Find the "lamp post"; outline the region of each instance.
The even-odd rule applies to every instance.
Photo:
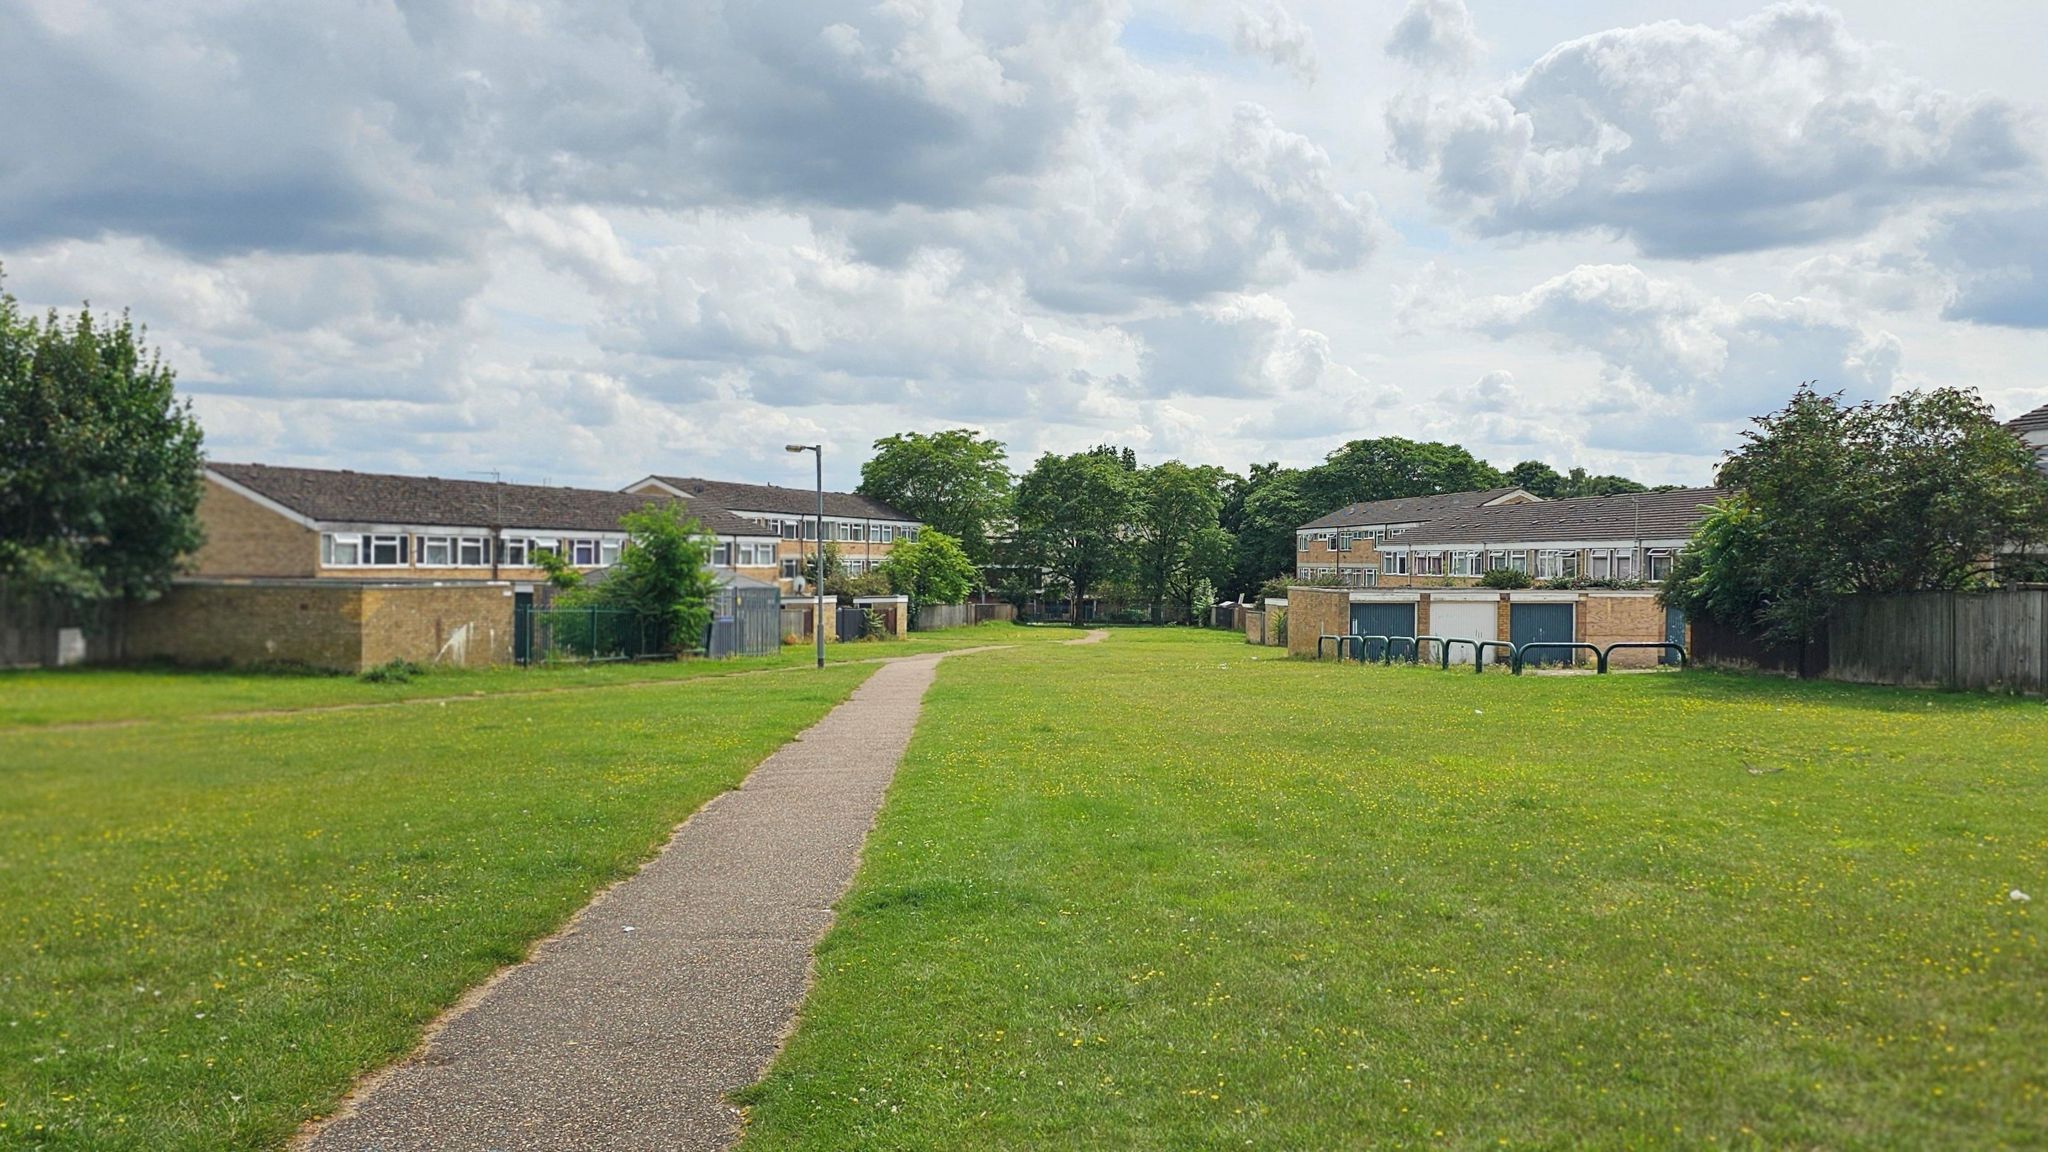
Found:
[[[814,628],[816,647],[816,666],[821,669],[825,666],[825,647],[823,545],[825,541],[823,522],[824,516],[824,495],[822,485],[822,445],[787,444],[784,448],[791,453],[812,452],[816,462],[817,508],[816,528],[817,560],[815,575],[815,609]]]

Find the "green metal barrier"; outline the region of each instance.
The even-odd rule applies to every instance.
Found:
[[[1597,671],[1602,674],[1608,673],[1609,655],[1617,649],[1639,649],[1668,650],[1676,653],[1679,666],[1684,669],[1688,663],[1688,655],[1683,645],[1675,642],[1619,642],[1609,645],[1599,653]]]
[[[1360,637],[1361,645],[1360,663],[1372,662],[1374,658],[1371,645],[1374,640],[1380,642],[1383,653],[1391,642],[1391,637],[1378,634],[1365,634]]]
[[[1364,662],[1363,647],[1363,638],[1356,634],[1322,634],[1318,636],[1317,649],[1317,660],[1322,660],[1324,642],[1337,640],[1337,662],[1342,662],[1344,657],[1344,645],[1346,641],[1350,641],[1359,643],[1358,656],[1359,662]]]
[[[1418,637],[1404,636],[1387,636],[1383,655],[1383,663],[1390,667],[1393,661],[1396,644],[1406,644],[1409,650],[1408,659],[1410,663],[1418,663],[1419,648]]]
[[[1450,663],[1453,646],[1461,644],[1472,647],[1474,651],[1473,657],[1476,667],[1481,661],[1481,649],[1477,640],[1463,638],[1446,638],[1439,640],[1439,649],[1441,668],[1447,672]]]
[[[1541,649],[1546,650],[1588,651],[1593,653],[1604,672],[1604,659],[1599,648],[1592,644],[1580,642],[1561,642],[1535,641],[1521,646],[1515,655],[1512,671],[1516,676],[1521,674],[1529,652]]]
[[[1440,653],[1447,642],[1445,638],[1436,635],[1424,634],[1414,637],[1416,650],[1411,657],[1411,662],[1418,663],[1424,658],[1423,653],[1425,643],[1435,643]]]
[[[1483,673],[1484,667],[1481,658],[1485,652],[1492,650],[1504,651],[1507,655],[1511,666],[1517,675],[1520,670],[1520,655],[1518,647],[1510,641],[1491,640],[1475,642],[1475,673]]]

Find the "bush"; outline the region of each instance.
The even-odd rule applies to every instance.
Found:
[[[397,659],[364,671],[359,678],[365,683],[379,683],[403,684],[427,673],[427,669],[418,663],[407,660]]]
[[[1534,586],[1548,590],[1639,590],[1647,587],[1646,582],[1635,580],[1621,580],[1609,578],[1593,578],[1584,576],[1550,578],[1539,582]]]
[[[1479,586],[1487,588],[1507,590],[1531,588],[1533,583],[1530,576],[1526,572],[1507,568],[1494,568],[1486,571],[1479,579]]]

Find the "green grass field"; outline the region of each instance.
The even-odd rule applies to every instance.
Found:
[[[150,722],[111,728],[0,731],[0,1148],[211,1150],[279,1148],[300,1121],[329,1107],[357,1076],[411,1050],[424,1023],[650,854],[680,820],[841,699],[873,668],[848,664],[813,674],[731,677],[342,711]],[[94,694],[116,681],[200,708],[270,690],[274,683],[134,674],[51,678]],[[346,681],[306,681],[304,687],[375,688]]]
[[[434,669],[405,683],[369,683],[357,677],[283,672],[267,674],[227,670],[99,667],[56,670],[0,671],[0,729],[26,726],[106,723],[224,713],[318,708],[473,695],[543,692],[810,666],[815,659],[814,648],[798,644],[768,656],[670,662],[565,665],[531,668]],[[828,644],[828,663],[854,662],[988,644],[1023,644],[1070,638],[1071,630],[994,623],[911,635],[899,641]]]
[[[2048,1146],[2048,960],[2038,915],[2008,890],[2048,896],[2048,708],[2028,702],[1709,675],[1507,678],[1285,661],[1222,636],[1128,631],[1095,648],[1045,648],[945,666],[834,931],[797,1035],[751,1102],[746,1149],[1547,1147],[1980,1148]]]
[[[1001,628],[932,638],[923,646],[1015,643],[1013,651],[944,664],[787,1052],[748,1099],[748,1152],[794,1148],[1578,1147],[2042,1147],[2048,1135],[2048,962],[2036,913],[2006,893],[2048,894],[2048,710],[2039,703],[1701,674],[1518,678],[1290,661],[1220,634],[1119,629],[1106,645],[1059,647],[1071,631]],[[153,672],[0,676],[0,1149],[265,1149],[416,1042],[419,1026],[659,846],[671,826],[848,693],[870,667],[752,676],[738,664],[431,675],[410,684]],[[911,646],[861,646],[834,655],[901,655]],[[131,724],[78,727],[112,710]]]

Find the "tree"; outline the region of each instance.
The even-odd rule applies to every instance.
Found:
[[[929,604],[955,604],[962,603],[975,584],[979,572],[958,541],[944,533],[927,527],[916,540],[898,544],[878,565],[876,571],[886,576],[891,592],[908,597],[912,614]]]
[[[1302,490],[1317,509],[1310,517],[1322,515],[1351,503],[1491,488],[1503,485],[1502,474],[1460,446],[1435,442],[1417,442],[1398,437],[1352,440],[1328,455],[1324,464],[1308,470]]]
[[[1138,473],[1134,527],[1135,567],[1142,595],[1153,605],[1155,623],[1163,606],[1170,601],[1189,607],[1197,582],[1212,572],[1224,540],[1218,521],[1223,501],[1223,470],[1209,466],[1192,467],[1177,461],[1167,461]]]
[[[1096,586],[1122,575],[1129,563],[1125,543],[1134,505],[1134,473],[1124,467],[1121,456],[1094,451],[1065,456],[1044,453],[1020,481],[1016,495],[1017,532],[1024,556],[1035,567],[1048,571],[1068,586],[1074,623],[1080,622],[1083,600]]]
[[[1648,491],[1648,487],[1630,479],[1616,475],[1591,475],[1583,467],[1573,467],[1568,474],[1562,474],[1546,463],[1531,460],[1518,463],[1505,474],[1506,483],[1547,499],[1623,494]]]
[[[862,465],[859,493],[891,505],[925,525],[953,537],[977,565],[991,562],[991,537],[1008,518],[1013,479],[1007,467],[1004,445],[965,428],[928,434],[902,433],[875,441],[875,455]]]
[[[0,583],[16,594],[51,597],[77,605],[123,598],[148,599],[162,593],[185,556],[203,542],[197,511],[203,489],[202,431],[187,402],[175,397],[175,374],[126,317],[105,326],[86,308],[67,321],[52,312],[41,322],[21,317],[15,298],[0,290]]]
[[[627,514],[620,522],[631,537],[598,591],[606,602],[629,608],[658,628],[658,647],[671,651],[693,650],[708,628],[717,584],[709,562],[716,542],[680,502],[652,503]]]
[[[2027,447],[2001,425],[1975,392],[1953,389],[1907,392],[1884,402],[1850,405],[1803,384],[1784,410],[1759,418],[1720,470],[1720,484],[1741,490],[1741,500],[1725,502],[1703,521],[1663,592],[1667,602],[1728,624],[1756,629],[1771,641],[1799,645],[1821,635],[1833,604],[1845,594],[1961,589],[1993,581],[1995,557],[2048,540],[2048,483]]]
[[[1551,466],[1539,461],[1529,460],[1518,463],[1506,473],[1505,478],[1507,484],[1524,490],[1534,495],[1547,499],[1557,498],[1565,487],[1565,478]]]

